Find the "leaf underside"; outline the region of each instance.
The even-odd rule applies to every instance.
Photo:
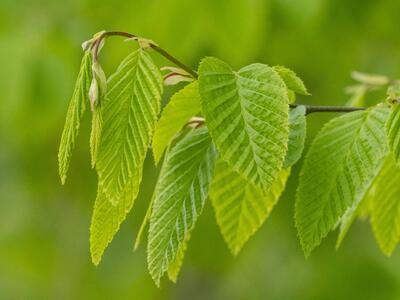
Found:
[[[188,236],[193,228],[198,217],[202,211],[208,192],[208,188],[210,184],[216,158],[216,153],[206,127],[194,130],[177,143],[167,154],[156,186],[149,231],[148,242],[148,267],[151,275],[157,285],[160,283],[160,279],[174,261],[183,242]]]
[[[170,142],[177,133],[188,122],[190,118],[201,111],[200,97],[198,90],[198,82],[194,81],[186,86],[181,90],[174,94],[169,102],[163,110],[162,114],[156,126],[153,139],[152,146],[153,154],[155,162],[158,164],[165,150]]]
[[[139,49],[123,60],[115,73],[109,78],[107,92],[102,105],[103,130],[96,164],[99,177],[99,184],[102,190],[113,203],[117,203],[128,183],[132,182],[132,177],[137,168],[141,168],[155,127],[160,109],[162,90],[162,77],[159,70],[145,50]]]
[[[199,69],[199,88],[202,105],[202,111],[205,116],[210,133],[222,159],[228,162],[230,166],[248,180],[264,190],[268,190],[271,185],[276,179],[283,163],[287,148],[288,138],[288,97],[285,84],[276,72],[265,64],[253,64],[245,67],[235,72],[225,63],[215,58],[209,58],[202,59]]]
[[[65,182],[75,142],[79,132],[80,123],[86,107],[86,103],[89,103],[89,90],[92,79],[92,58],[91,51],[86,51],[82,59],[80,69],[72,97],[70,101],[68,109],[64,127],[61,138],[58,155],[59,169],[59,174],[63,185]]]
[[[188,243],[190,239],[190,233],[189,233],[186,238],[185,238],[177,251],[177,253],[175,259],[170,264],[167,271],[168,277],[172,282],[176,283],[177,279],[178,276],[182,266],[185,253],[187,249]]]
[[[301,173],[297,196],[295,212],[295,220],[302,247],[306,257],[336,225],[347,210],[365,194],[387,150],[384,124],[388,114],[388,109],[378,107],[367,110],[349,113],[333,119],[325,125],[314,140],[304,162]]]
[[[217,222],[225,241],[233,255],[237,255],[243,246],[247,241],[261,226],[267,218],[275,205],[284,189],[290,170],[282,170],[268,192],[264,192],[259,188],[253,184],[242,178],[239,174],[232,170],[228,164],[222,160],[218,160],[215,169],[215,173],[210,190],[210,199],[213,205]]]
[[[285,169],[293,165],[300,159],[303,152],[305,142],[306,134],[306,118],[305,116],[306,110],[304,106],[299,106],[290,110],[289,117],[289,137],[288,148],[283,166]]]

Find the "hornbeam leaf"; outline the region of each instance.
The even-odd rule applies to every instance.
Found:
[[[175,259],[169,266],[168,271],[167,270],[168,277],[172,282],[176,283],[177,279],[178,276],[182,266],[185,253],[187,248],[188,242],[190,239],[190,233],[189,233],[178,249]]]
[[[386,129],[390,151],[394,154],[395,160],[400,167],[400,104],[396,103],[392,105],[391,111],[389,117],[386,124]]]
[[[69,104],[64,127],[61,138],[58,155],[59,169],[59,174],[63,185],[66,179],[67,173],[75,142],[79,132],[80,123],[86,107],[86,105],[89,101],[89,90],[92,79],[92,58],[91,51],[86,51],[82,59],[80,69],[73,94]]]
[[[137,235],[135,240],[134,247],[134,251],[136,251],[140,245],[142,240],[143,234],[145,233],[145,229],[146,229],[149,222],[149,220],[151,216],[153,203],[154,199],[154,194],[150,202],[146,211],[146,213],[143,219]]]
[[[169,150],[162,167],[159,180],[155,189],[155,195],[150,223],[148,242],[148,267],[153,280],[159,285],[160,279],[177,257],[177,253],[193,228],[203,208],[207,196],[216,158],[216,152],[206,128],[200,128],[192,131]]]
[[[303,152],[306,135],[306,118],[305,116],[306,110],[304,106],[299,106],[290,110],[289,117],[289,137],[288,148],[283,166],[286,168],[291,166],[295,164],[300,158]]]
[[[118,231],[122,222],[123,222],[131,209],[138,194],[140,184],[142,177],[142,168],[137,168],[129,183],[125,188],[122,196],[119,202],[115,206],[110,202],[106,194],[102,190],[100,185],[98,188],[98,192],[94,207],[90,229],[90,250],[93,264],[98,265],[106,248],[112,240],[114,236]]]
[[[288,177],[290,173],[290,169],[282,170],[276,180],[272,185],[268,192],[264,192],[258,187],[244,179],[230,167],[227,163],[222,160],[218,160],[215,170],[215,174],[210,189],[210,198],[214,208],[217,222],[219,226],[224,239],[233,255],[237,255],[243,246],[247,241],[261,226],[267,218],[275,205],[284,189]]]
[[[359,201],[355,201],[351,207],[347,209],[347,210],[343,216],[340,221],[339,233],[336,244],[336,248],[338,250],[351,227],[354,221],[358,218],[364,218],[368,215],[370,211],[371,201],[371,191],[373,188],[373,182],[379,175],[379,171],[375,177],[369,185],[369,189],[367,191],[364,195],[364,197],[359,197]],[[376,170],[380,171],[381,167]]]
[[[103,127],[101,141],[96,162],[100,185],[103,191],[115,205],[118,201],[127,184],[131,182],[137,168],[142,167],[146,154],[156,123],[160,108],[162,89],[162,77],[159,70],[145,50],[139,49],[124,59],[114,75],[109,78],[106,96],[102,102],[102,109]]]
[[[310,95],[307,90],[302,80],[297,76],[295,72],[288,68],[281,66],[273,66],[274,70],[278,73],[284,82],[288,89],[293,91],[298,94],[305,95]]]
[[[288,139],[288,97],[285,84],[276,72],[268,66],[263,64],[253,64],[245,67],[235,72],[225,63],[218,59],[209,57],[202,60],[199,69],[199,86],[202,108],[210,134],[222,158],[229,163],[234,170],[250,181],[266,191],[276,179],[281,168],[286,154]]]
[[[373,186],[371,198],[371,208],[370,212],[371,218],[371,223],[375,238],[380,248],[385,255],[390,256],[400,241],[400,203],[399,199],[400,191],[400,167],[397,165],[393,154],[389,154],[383,165],[382,169]]]
[[[372,179],[376,173],[387,150],[384,126],[388,113],[388,109],[381,107],[377,107],[368,110],[349,113],[333,119],[324,126],[315,139],[307,155],[302,168],[297,196],[295,212],[296,225],[304,253],[307,257],[315,247],[319,245],[321,241],[335,226],[343,216],[348,208],[364,196]]]
[[[198,90],[198,82],[196,81],[189,84],[172,96],[169,102],[163,110],[162,114],[157,124],[152,143],[153,154],[156,164],[158,164],[166,148],[171,140],[176,134],[189,120],[193,116],[201,111],[200,97]]]

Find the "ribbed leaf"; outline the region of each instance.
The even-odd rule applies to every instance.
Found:
[[[365,193],[359,197],[353,203],[351,207],[349,207],[341,219],[340,222],[338,240],[337,238],[336,248],[338,249],[341,245],[344,239],[352,225],[354,221],[358,218],[365,218],[369,214],[371,205],[372,197],[374,186],[374,182],[380,177],[380,173],[382,168],[382,161],[375,171],[375,175],[371,179],[366,185],[367,189]]]
[[[288,148],[283,166],[287,168],[295,164],[301,157],[304,147],[305,140],[306,136],[306,118],[305,116],[306,110],[304,106],[299,106],[290,110],[289,117],[289,137]]]
[[[193,116],[201,111],[200,97],[198,90],[198,82],[196,81],[189,84],[172,96],[169,102],[163,110],[162,114],[156,126],[152,144],[153,154],[156,164],[158,164],[164,152],[171,140],[176,134],[189,120]]]
[[[307,155],[302,169],[297,196],[295,217],[297,228],[302,246],[306,256],[312,251],[338,222],[347,210],[354,203],[364,196],[377,170],[386,151],[386,140],[384,126],[388,113],[387,109],[378,107],[364,111],[359,111],[345,114],[328,122],[316,137]]]
[[[218,160],[210,190],[210,196],[215,212],[217,221],[224,239],[233,255],[237,255],[243,246],[247,241],[261,226],[267,218],[275,205],[284,189],[286,181],[290,173],[290,169],[281,171],[277,179],[272,185],[268,192],[264,192],[258,187],[244,179],[230,167],[227,163],[222,160]]]
[[[370,212],[371,216],[371,223],[374,234],[379,246],[386,256],[390,256],[400,241],[400,169],[396,162],[393,154],[390,154],[386,159],[379,175],[374,183],[371,193],[371,208]]]
[[[392,108],[386,125],[389,147],[394,156],[397,163],[400,167],[400,104],[394,104]]]
[[[167,273],[169,278],[172,282],[176,283],[177,279],[183,263],[183,261],[190,237],[190,233],[189,233],[178,249],[176,256],[173,262],[169,265]]]
[[[124,59],[114,75],[109,78],[107,92],[102,107],[103,128],[101,142],[96,163],[99,176],[99,183],[104,192],[115,205],[118,201],[127,184],[131,182],[132,177],[138,167],[142,167],[155,126],[160,108],[162,89],[162,77],[159,70],[145,50],[139,49]]]
[[[137,168],[135,173],[132,177],[130,182],[126,187],[120,200],[116,205],[112,204],[102,190],[100,185],[94,207],[90,229],[90,249],[92,261],[95,265],[98,265],[106,248],[118,231],[121,224],[125,219],[131,209],[138,194],[140,184],[142,177],[142,168]]]
[[[63,185],[66,179],[67,173],[75,142],[76,137],[78,136],[80,124],[83,115],[86,107],[86,103],[89,103],[89,90],[92,79],[92,72],[91,68],[92,62],[92,58],[91,51],[86,51],[82,59],[80,69],[73,94],[69,104],[67,114],[59,148],[58,158],[59,164],[59,174]]]
[[[206,128],[200,128],[193,131],[177,143],[168,153],[162,168],[159,180],[156,186],[148,240],[148,265],[150,273],[157,285],[159,285],[160,279],[174,261],[181,245],[193,228],[198,217],[202,211],[213,172],[216,155],[211,139]]]
[[[199,88],[202,105],[202,111],[205,116],[208,128],[222,158],[230,164],[233,169],[250,181],[263,189],[267,191],[277,177],[283,163],[287,148],[288,136],[288,98],[285,84],[276,72],[265,64],[254,64],[247,66],[235,73],[227,64],[215,58],[204,58],[201,63],[199,69]]]
[[[288,89],[289,89],[298,94],[305,95],[309,95],[309,94],[302,80],[297,76],[295,72],[288,68],[281,66],[273,66],[274,69],[279,75],[285,83]]]

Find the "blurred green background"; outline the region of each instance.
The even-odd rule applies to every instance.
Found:
[[[147,272],[145,245],[133,253],[133,243],[152,191],[157,171],[148,158],[140,198],[97,268],[91,264],[89,253],[89,224],[96,191],[96,175],[90,168],[88,149],[89,114],[84,122],[66,185],[61,187],[57,172],[57,151],[65,114],[82,54],[80,44],[94,33],[103,29],[128,31],[150,38],[194,68],[202,57],[209,55],[220,57],[236,68],[254,62],[284,65],[294,69],[305,81],[313,96],[299,99],[299,102],[319,104],[343,104],[348,100],[342,89],[352,83],[348,73],[352,70],[381,73],[391,76],[400,76],[400,46],[398,18],[400,2],[391,0],[224,0],[189,1],[185,0],[75,0],[67,1],[45,0],[0,0],[0,299],[290,299],[400,299],[400,254],[398,250],[389,260],[378,251],[367,222],[356,222],[339,251],[334,248],[336,233],[331,234],[307,261],[304,257],[298,242],[293,220],[294,198],[300,163],[295,167],[283,197],[267,222],[236,258],[230,255],[217,228],[209,202],[193,234],[177,285],[164,281],[160,289],[156,288]],[[118,38],[110,38],[101,54],[102,63],[109,74],[132,47]],[[323,122],[333,115],[310,115],[308,144]],[[166,97],[174,92],[174,88],[167,88]]]

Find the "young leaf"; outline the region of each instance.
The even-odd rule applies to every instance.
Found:
[[[184,257],[190,237],[190,233],[189,233],[178,249],[175,259],[169,266],[167,271],[168,277],[172,282],[176,283],[177,279],[178,276],[182,266]]]
[[[92,125],[90,139],[90,144],[91,162],[92,168],[94,168],[96,163],[98,151],[99,151],[99,147],[101,139],[102,123],[101,107],[98,105],[94,108],[94,110],[92,114]]]
[[[302,247],[306,256],[312,251],[339,221],[343,215],[359,198],[364,196],[369,184],[376,172],[386,151],[386,141],[384,126],[388,113],[388,109],[377,107],[364,111],[359,111],[345,114],[328,122],[316,137],[306,157],[301,173],[295,211],[295,220]]]
[[[213,172],[216,154],[206,127],[194,130],[180,141],[168,152],[160,174],[159,180],[156,186],[148,240],[148,265],[150,274],[158,286],[161,278],[175,260],[181,245],[193,228],[198,217],[202,211]]]
[[[390,256],[399,242],[400,242],[400,203],[399,199],[400,191],[400,168],[396,163],[393,154],[389,154],[384,163],[380,174],[374,184],[371,197],[371,208],[370,212],[371,216],[371,223],[374,234],[379,246],[386,256]]]
[[[152,213],[152,209],[154,200],[154,194],[153,196],[146,211],[146,213],[144,217],[142,222],[135,240],[134,249],[134,251],[138,249],[142,240],[143,235],[148,224]]]
[[[381,166],[376,169],[376,174],[370,183],[367,183],[368,189],[363,196],[358,197],[357,201],[354,202],[351,207],[347,209],[340,221],[339,233],[338,238],[336,244],[336,249],[339,249],[344,239],[347,234],[353,223],[357,218],[366,217],[367,214],[369,214],[371,203],[371,196],[374,185],[373,182],[379,177],[379,173],[381,170]]]
[[[155,126],[160,108],[162,89],[162,77],[159,70],[145,50],[139,49],[124,59],[115,73],[109,78],[107,92],[102,105],[103,130],[96,163],[99,176],[99,183],[107,197],[116,205],[127,184],[131,182],[132,177],[138,167],[142,167]]]
[[[153,139],[152,146],[153,154],[156,164],[158,164],[161,158],[163,153],[171,140],[176,134],[189,120],[193,116],[201,111],[200,97],[198,90],[198,82],[196,81],[189,84],[181,90],[174,94],[169,102],[163,110],[162,114],[157,124]]]
[[[63,185],[65,183],[66,177],[76,138],[79,132],[80,122],[84,113],[89,94],[89,90],[92,78],[92,72],[91,68],[92,62],[92,58],[91,51],[86,51],[82,59],[80,69],[73,94],[68,109],[66,119],[61,138],[58,155],[59,167],[59,174]]]
[[[98,188],[98,192],[94,207],[90,229],[90,250],[93,264],[98,265],[106,248],[118,231],[121,224],[125,219],[131,209],[138,194],[140,184],[142,177],[142,168],[137,168],[134,175],[132,177],[130,183],[125,188],[122,196],[119,202],[115,205],[112,204],[102,190],[100,185]]]
[[[209,57],[202,60],[199,69],[199,86],[202,108],[211,135],[222,158],[230,164],[232,168],[248,180],[267,191],[278,175],[283,163],[287,148],[288,136],[288,98],[285,84],[276,72],[267,65],[259,64],[254,64],[247,66],[235,73],[226,63],[218,59]]]
[[[396,163],[400,166],[400,104],[396,103],[392,105],[391,111],[389,117],[386,124],[386,129],[388,140],[388,142],[390,150],[394,155]]]
[[[285,169],[295,164],[301,157],[304,147],[305,140],[306,136],[306,118],[305,116],[306,110],[304,106],[299,106],[290,110],[289,117],[289,137],[288,148],[283,166]]]
[[[264,192],[258,187],[244,179],[230,167],[227,163],[220,159],[217,163],[215,169],[215,173],[210,190],[210,198],[214,208],[217,222],[219,226],[224,239],[233,255],[237,255],[243,246],[247,241],[261,226],[267,218],[275,205],[284,189],[286,181],[290,173],[290,169],[281,171],[277,179],[272,185],[268,192]]]
[[[279,75],[285,83],[288,89],[293,91],[298,94],[305,95],[310,95],[307,90],[302,80],[297,76],[295,72],[288,68],[281,66],[274,66],[273,68]]]

